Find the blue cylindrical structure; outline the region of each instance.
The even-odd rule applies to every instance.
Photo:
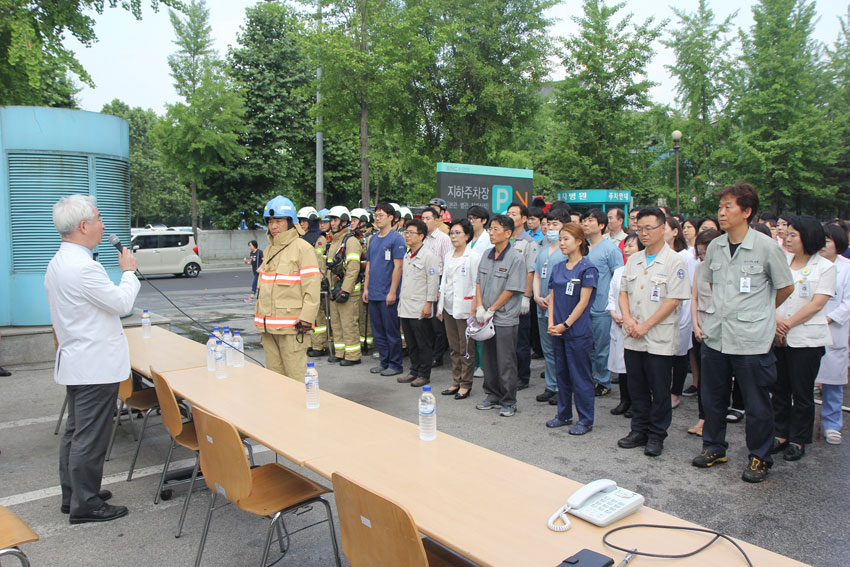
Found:
[[[50,321],[43,281],[47,265],[62,241],[52,223],[52,205],[62,197],[73,194],[93,195],[106,227],[105,234],[116,233],[125,244],[130,240],[129,151],[129,127],[127,121],[118,117],[85,111],[39,107],[0,107],[0,250],[0,326],[49,325]],[[94,250],[114,282],[119,282],[121,274],[115,249],[105,240]]]

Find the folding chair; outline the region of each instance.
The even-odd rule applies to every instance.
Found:
[[[19,547],[22,544],[36,541],[40,538],[33,530],[16,515],[7,508],[0,506],[0,559],[9,556],[16,557],[21,563],[23,567],[29,567],[30,563],[26,555]]]

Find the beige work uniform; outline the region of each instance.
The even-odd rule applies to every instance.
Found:
[[[359,336],[361,345],[366,345],[366,350],[370,350],[374,343],[371,326],[368,320],[368,304],[360,300],[359,319]],[[367,264],[366,255],[371,237],[374,232],[371,228],[366,230],[357,232],[360,236],[360,242],[362,249],[360,264],[362,274],[365,274],[366,264]]]
[[[360,263],[362,249],[358,238],[352,234],[351,238],[347,238],[351,229],[345,228],[332,235],[333,240],[327,254],[328,262],[328,277],[330,281],[332,293],[337,290],[350,293],[349,299],[344,303],[332,301],[330,306],[331,316],[331,323],[334,333],[333,344],[336,357],[358,362],[361,358],[361,349],[359,337],[359,321],[362,287],[360,280]],[[331,272],[330,265],[337,257],[341,258],[344,268],[344,273],[341,277]]]
[[[620,289],[628,294],[630,316],[639,323],[647,321],[667,299],[685,300],[690,298],[690,288],[688,267],[680,256],[665,244],[652,263],[648,267],[645,250],[634,254],[629,259],[624,269]],[[639,339],[628,336],[624,338],[624,349],[664,356],[675,356],[679,347],[679,320],[682,307],[681,303],[663,320],[651,328],[645,336]]]
[[[261,343],[264,348],[267,368],[296,380],[302,380],[306,367],[306,351],[310,344],[310,338],[298,333],[295,325],[300,321],[315,321],[319,303],[320,287],[320,272],[313,247],[301,238],[297,230],[293,228],[277,235],[274,239],[269,238],[271,245],[264,250],[264,261],[259,273],[258,290],[254,321],[261,333]]]
[[[315,350],[327,350],[329,342],[328,316],[325,310],[328,299],[325,292],[322,292],[321,297],[318,314],[315,322],[314,331],[311,337],[311,348]],[[326,256],[328,246],[330,242],[330,238],[323,232],[316,241],[314,247],[317,257],[322,279],[327,279]]]

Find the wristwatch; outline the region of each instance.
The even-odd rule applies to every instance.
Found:
[[[567,323],[567,321],[566,319],[563,323],[563,324],[566,328],[566,330],[568,330],[572,327]]]

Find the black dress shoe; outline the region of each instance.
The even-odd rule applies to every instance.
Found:
[[[629,409],[623,413],[623,417],[629,419],[631,419],[633,415],[632,414],[631,410]]]
[[[328,356],[327,361],[327,362],[332,363],[336,363],[340,362],[341,359],[337,357],[333,354],[332,354]]]
[[[348,366],[352,366],[361,364],[361,360],[354,360],[342,359],[339,364],[346,367]]]
[[[529,383],[524,381],[519,381],[517,384],[517,388],[516,386],[517,391],[526,389],[529,387]]]
[[[448,396],[457,394],[460,388],[456,388],[452,389],[446,389],[442,391],[441,390],[441,395]]]
[[[616,407],[610,410],[611,415],[622,415],[630,409],[631,404],[627,401],[621,401]]]
[[[0,377],[6,377],[11,376],[11,372],[8,371],[2,367],[0,367]]]
[[[631,431],[626,437],[620,439],[617,443],[619,447],[629,449],[647,445],[648,441],[648,435],[634,431]]]
[[[651,438],[647,441],[645,449],[644,454],[648,456],[655,457],[660,456],[663,450],[663,440]]]
[[[790,442],[785,450],[783,456],[784,460],[789,461],[795,461],[800,460],[804,456],[805,452],[805,447],[802,445],[798,445]]]
[[[556,406],[557,406],[558,402],[558,398],[556,395],[548,400],[549,405]]]
[[[108,490],[102,490],[97,493],[98,497],[105,502],[112,498],[112,493]],[[70,505],[61,504],[60,509],[61,513],[66,514],[70,514]]]
[[[127,507],[123,506],[115,506],[105,503],[100,508],[87,512],[89,513],[78,515],[70,515],[70,524],[79,524],[93,522],[104,522],[114,520],[126,516],[129,512]]]
[[[781,443],[777,438],[774,438],[773,445],[770,452],[771,454],[775,454],[780,452],[786,449],[789,445],[789,441],[787,439]]]
[[[471,394],[472,390],[471,387],[465,394],[461,394],[459,393],[455,394],[454,399],[456,400],[460,400],[468,398]]]
[[[325,349],[318,349],[308,348],[307,353],[308,357],[320,357],[324,356],[328,354],[328,351]]]

